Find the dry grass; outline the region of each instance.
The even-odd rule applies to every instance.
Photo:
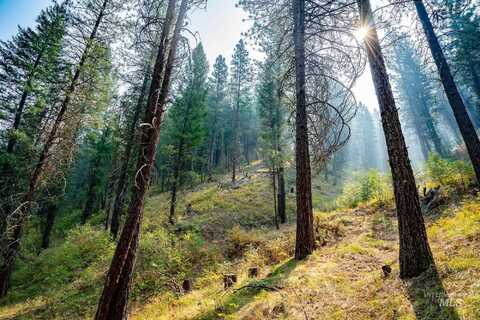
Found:
[[[174,303],[167,303],[161,297],[151,305],[135,309],[134,319],[319,319],[426,319],[462,319],[469,320],[480,319],[480,285],[475,279],[480,279],[480,199],[469,199],[457,206],[448,208],[439,216],[428,218],[430,241],[437,265],[438,273],[433,270],[414,280],[406,281],[399,280],[396,220],[391,210],[359,209],[347,212],[317,213],[322,225],[338,226],[341,235],[316,251],[310,258],[298,263],[288,260],[272,267],[266,266],[262,279],[253,281],[246,278],[244,272],[247,265],[239,265],[238,272],[243,274],[237,288],[256,283],[280,289],[271,290],[253,289],[223,291],[218,282],[180,298]],[[393,272],[385,279],[380,268],[386,264],[392,265]],[[278,273],[269,271],[276,269],[284,270]]]
[[[327,212],[316,212],[315,225],[318,250],[306,260],[299,262],[290,259],[293,253],[295,233],[295,224],[284,225],[279,232],[273,228],[270,200],[271,192],[267,177],[259,172],[251,181],[237,189],[218,188],[217,184],[206,184],[193,192],[180,195],[179,222],[175,229],[168,229],[165,218],[168,207],[168,194],[154,195],[148,200],[135,282],[131,315],[131,319],[179,319],[206,320],[229,319],[350,319],[354,320],[433,319],[480,319],[480,265],[480,198],[470,198],[443,208],[427,218],[428,232],[438,272],[430,272],[417,279],[405,282],[399,279],[397,225],[393,208],[364,206],[356,209]],[[67,243],[50,249],[36,260],[36,270],[30,271],[27,265],[16,277],[21,280],[15,296],[0,308],[0,319],[72,319],[91,318],[102,283],[101,277],[107,267],[113,244],[107,241],[103,231],[95,229],[82,229]],[[180,281],[184,276],[193,279],[193,292],[184,295],[166,285],[169,280]],[[222,277],[226,273],[237,273],[240,281],[230,290],[223,290]],[[247,277],[247,269],[257,265],[261,271],[258,279],[252,280]],[[198,214],[189,218],[181,213],[188,202]],[[384,277],[380,268],[386,264],[391,265],[393,270],[389,277]],[[289,197],[288,203],[290,218],[293,213],[293,198]],[[24,279],[31,275],[36,279],[27,286]],[[101,239],[104,249],[94,251]],[[90,265],[84,265],[85,258],[90,256]],[[57,277],[48,278],[53,269]],[[68,255],[74,248],[78,254]]]

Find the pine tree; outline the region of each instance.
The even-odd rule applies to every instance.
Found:
[[[296,237],[295,258],[298,260],[303,259],[312,253],[315,248],[313,225],[312,193],[311,188],[311,173],[309,149],[308,128],[306,93],[305,48],[305,0],[293,0],[294,29],[293,34],[294,39],[295,49],[296,101],[296,141],[295,145],[296,151],[296,182],[297,222]]]
[[[395,55],[395,62],[392,68],[398,72],[396,83],[400,92],[399,98],[407,106],[406,111],[408,119],[420,140],[424,158],[427,159],[430,152],[433,150],[443,156],[447,156],[447,152],[443,144],[440,139],[430,108],[433,103],[431,81],[428,77],[423,68],[414,49],[405,39],[401,39],[396,45],[394,49]]]
[[[65,29],[67,14],[64,5],[55,4],[41,12],[37,20],[36,30],[19,28],[18,34],[10,41],[0,43],[0,85],[6,100],[14,102],[12,120],[6,149],[6,153],[12,153],[22,131],[19,131],[27,108],[31,106],[33,102],[45,97],[46,91],[50,87],[50,83],[56,80],[57,71]],[[8,105],[2,105],[2,109],[9,109]],[[10,117],[4,113],[3,117]]]
[[[15,259],[18,253],[20,242],[25,224],[27,219],[29,210],[35,198],[36,192],[45,169],[46,163],[57,137],[65,116],[74,98],[75,92],[78,86],[83,72],[88,62],[91,52],[95,46],[98,31],[106,13],[107,6],[111,0],[103,0],[100,5],[97,14],[95,15],[93,28],[88,39],[69,85],[65,92],[64,97],[42,147],[36,162],[28,180],[28,190],[23,197],[21,202],[24,206],[17,212],[12,224],[11,233],[5,243],[3,253],[3,260],[0,266],[0,295],[5,295],[8,290],[10,277]]]
[[[151,82],[147,104],[147,110],[143,119],[142,136],[136,169],[135,181],[128,211],[128,215],[113,257],[98,306],[95,318],[97,320],[119,320],[127,318],[127,311],[128,299],[139,239],[146,193],[150,185],[151,178],[160,131],[160,126],[164,109],[170,89],[170,85],[177,49],[188,8],[188,0],[182,0],[177,14],[175,14],[176,0],[168,0],[163,27]]]
[[[18,203],[17,194],[24,192],[28,177],[28,172],[32,157],[36,152],[36,142],[40,139],[42,130],[41,124],[46,115],[53,107],[52,98],[57,96],[60,91],[55,82],[62,78],[64,73],[60,57],[67,16],[64,6],[54,5],[41,12],[37,20],[36,30],[19,28],[19,32],[12,40],[0,43],[0,119],[3,119],[0,126],[8,130],[2,130],[1,138],[4,142],[5,148],[0,150],[0,168],[2,172],[0,179],[0,229],[2,236],[6,223],[6,217]]]
[[[467,149],[476,175],[477,181],[480,182],[480,141],[467,111],[466,107],[455,82],[449,66],[434,30],[434,29],[422,0],[414,0],[416,10],[427,40],[429,44],[430,50],[438,70],[444,89],[458,125]]]
[[[98,133],[92,132],[89,138],[91,147],[89,152],[90,158],[90,166],[88,174],[87,193],[86,200],[82,214],[81,223],[85,224],[92,214],[94,210],[99,204],[101,194],[107,181],[108,173],[108,168],[111,161],[110,157],[112,152],[112,133],[110,128],[106,127],[98,138]]]
[[[166,134],[172,144],[174,152],[173,171],[173,175],[171,189],[171,199],[169,219],[170,224],[174,224],[178,188],[181,184],[181,172],[186,162],[186,159],[191,158],[193,149],[201,144],[205,135],[204,124],[206,113],[207,92],[208,62],[201,43],[192,52],[191,60],[186,71],[187,77],[184,81],[188,84],[182,91],[169,111],[167,117],[166,130]]]
[[[417,276],[428,269],[433,263],[433,257],[429,246],[415,181],[401,127],[381,48],[374,22],[369,0],[357,0],[360,13],[361,27],[367,30],[364,40],[377,97],[379,103],[392,174],[396,207],[399,226],[400,250],[400,278],[409,278]]]
[[[274,60],[270,58],[263,63],[260,81],[257,90],[257,97],[259,114],[261,125],[260,135],[262,142],[262,151],[269,166],[272,176],[274,212],[275,221],[278,229],[279,223],[286,223],[285,202],[285,184],[283,176],[284,158],[284,154],[282,153],[284,141],[284,135],[283,133],[286,121],[285,117],[286,109],[282,102],[281,90],[278,81],[278,69],[274,65]]]
[[[129,120],[125,134],[125,145],[121,161],[121,165],[116,186],[114,203],[111,221],[111,233],[113,238],[116,239],[120,225],[120,220],[124,207],[124,202],[127,191],[127,180],[130,167],[132,160],[132,153],[136,144],[138,144],[136,132],[138,127],[140,118],[145,108],[145,97],[151,77],[151,66],[153,58],[153,53],[151,57],[148,58],[142,71],[143,77],[142,84],[137,94],[136,102],[133,106],[132,115],[128,120]]]
[[[231,145],[232,171],[232,182],[235,183],[237,176],[237,171],[240,159],[240,120],[241,113],[248,105],[248,100],[252,78],[249,54],[246,48],[244,40],[240,40],[236,47],[231,61],[230,82],[230,91],[232,103],[232,141]]]
[[[476,11],[476,7],[472,3],[459,1],[442,1],[436,5],[446,13],[446,19],[439,24],[442,29],[442,33],[448,34],[448,45],[446,49],[446,54],[449,55],[453,65],[458,72],[459,70],[459,75],[472,90],[476,98],[476,102],[477,113],[480,113],[480,71],[478,67],[480,50],[480,41],[478,35],[480,31],[480,17]]]
[[[226,105],[228,73],[228,68],[224,57],[220,55],[217,57],[213,67],[213,71],[209,83],[209,96],[207,116],[206,121],[206,125],[208,129],[208,151],[207,176],[211,179],[213,168],[219,165],[222,150],[225,146],[222,145],[222,140],[227,122],[225,116]]]

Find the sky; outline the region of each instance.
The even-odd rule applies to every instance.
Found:
[[[211,66],[219,54],[223,55],[230,61],[236,43],[240,40],[242,33],[248,30],[251,23],[242,21],[248,16],[241,9],[235,7],[236,0],[209,0],[206,9],[197,9],[190,14],[189,30],[197,34],[196,38],[202,42]],[[7,40],[15,34],[17,29],[17,24],[26,27],[35,25],[35,20],[40,11],[51,3],[51,0],[0,0],[0,40]],[[370,109],[378,109],[378,106],[370,73],[368,67],[366,72],[359,78],[356,85],[353,90],[357,100],[362,102],[367,105]],[[254,58],[261,58],[261,54],[252,50],[250,55]]]

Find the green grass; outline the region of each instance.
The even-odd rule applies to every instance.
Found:
[[[315,225],[318,248],[310,257],[300,262],[292,260],[295,239],[294,198],[288,195],[289,224],[276,231],[273,222],[269,178],[260,172],[253,175],[252,180],[237,189],[220,188],[215,184],[205,184],[194,191],[180,193],[176,228],[166,224],[169,194],[154,194],[147,201],[139,253],[131,298],[131,319],[138,319],[322,319],[480,319],[480,287],[475,279],[480,279],[480,198],[465,196],[462,201],[441,207],[434,215],[427,217],[428,233],[437,269],[411,281],[399,280],[397,222],[390,203],[363,204],[359,207],[326,212],[319,209],[315,212]],[[14,273],[11,293],[1,301],[0,319],[92,319],[114,245],[101,225],[101,212],[94,217],[90,225],[75,227],[79,212],[71,215],[65,214],[60,217],[52,247],[38,254],[35,244],[38,240],[38,223],[33,219]],[[240,281],[232,288],[224,291],[221,277],[227,273],[236,273]],[[193,280],[193,291],[185,295],[178,288],[185,277]],[[260,268],[259,279],[248,279],[246,270],[254,265]],[[392,275],[384,279],[380,268],[387,263],[393,267]],[[182,213],[189,202],[198,214],[189,218]]]

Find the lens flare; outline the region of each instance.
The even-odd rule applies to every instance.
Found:
[[[370,30],[369,27],[365,26],[361,26],[363,27],[358,28],[354,33],[356,39],[360,41],[360,40],[364,40],[367,36]]]

